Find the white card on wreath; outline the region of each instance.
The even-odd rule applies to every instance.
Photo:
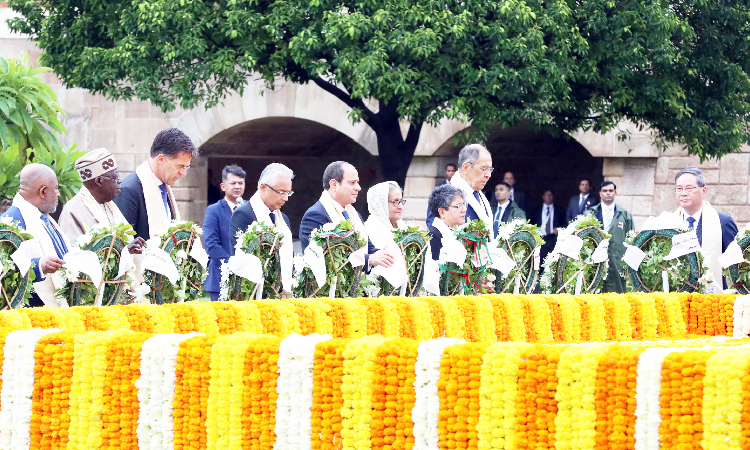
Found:
[[[669,254],[663,259],[670,260],[692,253],[699,251],[701,248],[695,231],[690,231],[688,232],[679,234],[672,236],[672,247]]]
[[[39,241],[35,239],[27,240],[21,243],[17,249],[10,256],[13,261],[19,269],[22,276],[25,276],[29,269],[34,258],[42,257],[43,253]]]
[[[193,242],[189,255],[200,264],[204,269],[208,269],[208,263],[209,257],[205,250],[199,237],[197,235]]]
[[[323,249],[316,243],[311,241],[306,249],[305,249],[303,258],[306,266],[310,268],[315,278],[318,287],[322,287],[326,282],[326,266],[323,257]]]
[[[173,261],[168,253],[162,249],[158,248],[149,248],[145,251],[142,266],[143,270],[149,270],[167,277],[172,285],[176,285],[179,279],[179,273]]]
[[[597,264],[607,260],[608,258],[608,250],[610,239],[603,239],[599,244],[595,250],[592,255],[593,264]]]
[[[118,272],[115,278],[116,280],[122,276],[129,270],[133,267],[134,263],[134,259],[132,255],[128,251],[127,247],[124,247],[120,255],[120,258],[118,266]]]
[[[646,255],[639,247],[625,244],[626,250],[623,259],[628,266],[634,270],[638,270],[642,262]]]
[[[580,253],[583,246],[583,239],[577,236],[570,234],[559,234],[556,245],[553,252],[564,255],[576,260],[580,260]]]
[[[495,248],[491,250],[492,262],[490,266],[494,269],[499,270],[505,277],[516,267],[516,263],[507,253],[503,248]]]
[[[728,246],[725,252],[719,257],[719,261],[722,267],[723,268],[727,268],[733,265],[738,264],[745,262],[742,250],[736,241],[732,240]]]
[[[448,238],[449,239],[443,238],[438,261],[444,263],[454,263],[461,267],[463,266],[467,255],[467,250],[461,243],[454,239]]]
[[[254,255],[245,253],[240,250],[236,252],[236,254],[230,257],[227,263],[227,268],[234,274],[257,284],[263,279],[263,273],[262,264],[259,258]]]
[[[100,262],[97,255],[92,251],[83,250],[74,248],[64,255],[63,259],[65,262],[64,266],[70,270],[83,273],[89,276],[95,287],[98,288],[101,283],[102,277],[102,270]]]
[[[428,248],[426,251],[423,283],[423,287],[426,291],[436,295],[440,295],[440,291],[439,287],[440,281],[440,271],[437,262],[432,259],[431,250],[428,243]]]
[[[353,267],[359,267],[364,265],[365,261],[365,257],[368,253],[368,247],[364,246],[350,254],[348,260]]]
[[[387,254],[393,256],[393,264],[389,268],[379,265],[374,267],[371,272],[374,275],[381,276],[387,280],[392,286],[401,286],[405,284],[408,278],[407,270],[404,258],[400,250],[395,243],[390,243],[382,250]]]

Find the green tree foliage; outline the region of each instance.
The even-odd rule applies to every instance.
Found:
[[[59,149],[58,140],[50,130],[60,133],[66,132],[57,115],[62,112],[56,101],[56,97],[53,91],[38,75],[51,70],[45,67],[34,68],[29,64],[28,55],[24,54],[22,60],[0,57],[0,148],[10,147],[14,142],[23,164],[26,160],[26,149],[30,147],[52,150]]]
[[[23,16],[10,22],[14,30],[30,34],[45,52],[43,59],[69,86],[79,86],[110,97],[148,99],[166,110],[176,107],[213,106],[233,91],[242,92],[251,74],[262,76],[271,85],[276,78],[302,83],[313,82],[353,108],[353,121],[364,120],[376,133],[385,178],[403,181],[423,125],[449,118],[472,121],[472,128],[482,132],[492,125],[510,126],[522,120],[571,132],[583,127],[605,132],[624,119],[655,129],[657,138],[682,144],[692,153],[704,158],[734,152],[749,138],[750,0],[211,0],[10,0],[8,5]],[[411,123],[406,136],[402,137],[399,120]]]

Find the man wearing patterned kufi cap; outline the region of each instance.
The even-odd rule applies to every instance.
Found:
[[[64,205],[59,222],[64,232],[72,242],[95,225],[100,224],[107,225],[127,222],[117,206],[112,200],[119,195],[121,182],[116,161],[113,154],[105,149],[101,148],[89,152],[77,160],[75,168],[78,172],[83,183],[81,190],[70,200]],[[145,243],[140,237],[131,242],[128,248],[131,253],[140,253],[141,248]]]

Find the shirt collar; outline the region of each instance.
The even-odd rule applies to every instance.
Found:
[[[579,193],[579,198],[582,199],[586,199],[589,195],[590,194],[585,194],[585,195],[581,193]]]
[[[149,169],[151,172],[153,176],[155,181],[156,181],[157,187],[162,186],[160,185],[164,184],[156,175],[151,168],[149,164]]]
[[[506,200],[504,203],[497,205],[501,208],[504,208],[508,206],[510,202],[510,200]]]
[[[39,217],[43,215],[39,209],[35,206],[23,198],[20,193],[17,193],[12,203],[22,212],[34,217]]]
[[[694,218],[696,223],[699,222],[702,214],[702,206],[695,214],[691,216],[687,215],[683,210],[682,215],[683,220],[687,223],[687,219],[690,217]]]

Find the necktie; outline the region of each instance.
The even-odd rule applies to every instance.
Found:
[[[168,197],[167,188],[166,184],[162,183],[159,187],[163,201],[163,202],[165,209],[168,218],[171,218],[171,213],[169,205],[169,201]]]
[[[275,225],[275,215],[272,211],[269,215],[270,215],[270,218],[273,224]]]
[[[604,220],[603,229],[604,231],[608,231],[611,225],[611,223],[613,215],[613,209],[611,208],[604,208]]]
[[[586,197],[581,196],[581,198],[579,204],[579,213],[583,213],[584,211],[584,206]]]
[[[514,201],[514,192],[515,191],[511,190],[510,197],[509,196],[510,201]]]
[[[545,230],[545,234],[548,235],[552,234],[551,213],[551,206],[547,206],[546,217],[547,218]]]
[[[344,218],[348,220],[349,219],[349,215],[347,211],[345,209],[342,213]]]
[[[687,220],[689,227],[689,229],[694,229],[694,224],[695,226],[696,219],[692,217],[688,217]]]
[[[46,230],[48,233],[53,243],[56,252],[59,258],[63,258],[63,257],[68,251],[68,250],[63,240],[58,231],[54,228],[46,215],[42,213],[41,218]]]

